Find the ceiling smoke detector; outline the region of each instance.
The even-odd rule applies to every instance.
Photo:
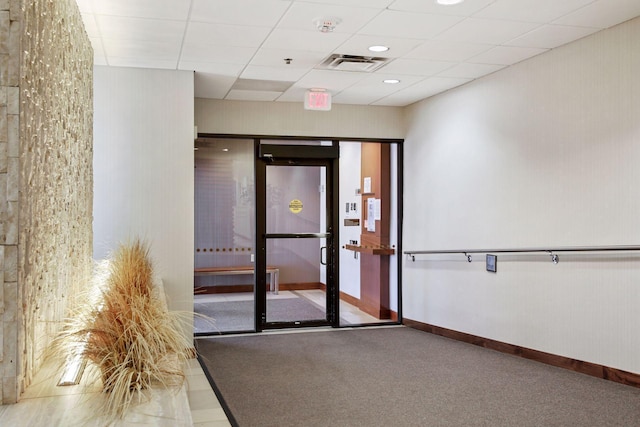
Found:
[[[315,18],[313,21],[319,31],[323,33],[329,33],[334,31],[336,26],[342,22],[341,18],[335,17],[322,17],[320,18]]]

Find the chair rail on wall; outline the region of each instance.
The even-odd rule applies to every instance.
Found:
[[[523,248],[501,249],[460,249],[404,251],[403,253],[409,257],[415,262],[415,255],[422,255],[447,254],[462,254],[466,257],[468,262],[472,262],[472,254],[482,253],[486,254],[503,253],[509,253],[513,254],[524,253],[549,253],[551,260],[556,265],[559,261],[558,253],[601,252],[619,252],[640,251],[640,246],[632,245],[618,245],[616,246],[587,246],[565,247],[551,247]]]

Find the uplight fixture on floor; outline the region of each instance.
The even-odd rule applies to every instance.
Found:
[[[76,355],[68,358],[64,367],[63,375],[61,377],[57,385],[60,386],[70,386],[79,384],[83,373],[87,363],[85,358],[81,355]]]

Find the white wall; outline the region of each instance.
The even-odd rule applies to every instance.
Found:
[[[94,76],[94,258],[102,259],[120,243],[136,237],[144,238],[151,245],[151,253],[156,269],[163,279],[170,309],[193,311],[194,223],[194,110],[193,73],[185,71],[157,70],[95,66]]]
[[[408,132],[405,143],[404,250],[640,244],[640,199],[637,192],[640,179],[640,18],[551,51],[462,87],[408,107]],[[640,373],[640,309],[640,255],[626,255],[597,257],[561,255],[559,264],[554,266],[546,255],[532,257],[498,256],[498,274],[487,273],[480,255],[469,265],[462,256],[442,258],[419,256],[415,264],[405,259],[403,281],[404,317],[415,320],[560,355]]]

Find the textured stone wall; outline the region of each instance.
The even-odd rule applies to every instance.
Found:
[[[77,295],[77,291],[90,276],[92,263],[92,136],[93,104],[92,87],[93,53],[75,0],[0,0],[0,53],[2,60],[0,92],[0,146],[0,250],[3,286],[0,296],[2,315],[0,373],[2,377],[1,402],[14,403],[40,367],[43,352],[63,320],[70,295]]]

